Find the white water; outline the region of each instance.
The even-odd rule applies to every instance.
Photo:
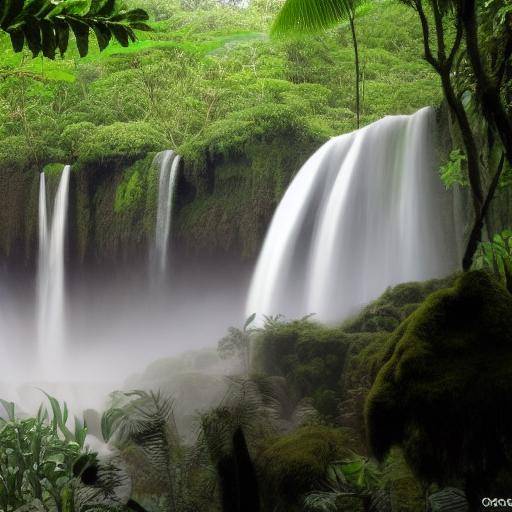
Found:
[[[298,317],[313,313],[318,320],[329,322],[342,320],[378,296],[390,286],[403,282],[444,276],[456,268],[455,247],[452,223],[443,217],[444,202],[448,199],[437,173],[433,142],[434,110],[426,108],[411,116],[389,116],[358,131],[331,139],[306,162],[290,185],[276,211],[265,239],[251,283],[246,310],[246,314],[272,315],[283,314],[289,317]]]
[[[159,166],[159,180],[158,199],[153,261],[154,277],[157,279],[163,277],[167,273],[168,261],[169,239],[171,229],[173,202],[180,160],[180,156],[175,153],[171,150],[166,150],[156,155],[154,163]]]
[[[63,169],[54,202],[51,224],[51,228],[48,232],[48,225],[45,176],[41,174],[39,201],[39,245],[38,284],[37,311],[39,355],[43,373],[46,378],[50,378],[59,372],[59,366],[63,356],[65,340],[65,244],[68,210],[68,199],[70,171],[71,167],[67,165]]]

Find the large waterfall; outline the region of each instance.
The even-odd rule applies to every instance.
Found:
[[[329,322],[342,320],[363,305],[376,298],[389,286],[402,282],[444,276],[455,268],[453,225],[443,204],[447,197],[436,171],[436,161],[433,143],[435,122],[433,109],[425,108],[410,116],[390,116],[357,131],[331,139],[310,157],[292,182],[279,205],[270,226],[252,279],[247,306],[247,314],[271,315],[283,314],[289,317],[299,317],[313,312],[318,320]]]
[[[39,249],[37,309],[38,321],[38,337],[40,356],[46,376],[50,377],[55,365],[61,360],[65,335],[65,269],[64,264],[66,228],[67,224],[69,183],[71,166],[67,165],[63,169],[56,194],[52,214],[51,227],[48,231],[48,222],[45,175],[41,172],[40,179],[39,202]]]
[[[180,160],[180,156],[170,149],[156,154],[154,164],[159,167],[159,179],[158,198],[153,260],[153,265],[154,277],[157,279],[165,275],[167,269],[168,261],[169,238],[171,226],[173,201]]]

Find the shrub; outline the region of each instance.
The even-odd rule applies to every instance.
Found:
[[[282,437],[262,451],[257,461],[264,486],[265,498],[269,505],[278,501],[288,510],[299,505],[304,494],[318,488],[326,478],[326,473],[329,465],[335,461],[348,457],[352,443],[351,437],[345,431],[321,426],[311,426],[300,428],[288,435]]]
[[[165,149],[167,145],[165,139],[160,132],[153,127],[150,123],[142,122],[137,122],[127,123],[117,122],[110,125],[97,127],[95,130],[91,130],[82,143],[79,148],[79,159],[84,163],[102,162],[114,160],[121,161],[132,161],[143,156],[152,151],[156,151]]]

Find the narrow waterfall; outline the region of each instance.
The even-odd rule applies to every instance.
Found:
[[[154,164],[159,167],[159,180],[157,214],[154,245],[153,258],[153,268],[155,279],[166,275],[168,263],[168,258],[169,240],[172,218],[173,201],[180,161],[180,156],[170,149],[156,154]]]
[[[410,116],[390,116],[354,132],[331,139],[309,158],[291,183],[276,211],[267,234],[252,280],[247,303],[247,314],[271,315],[282,314],[292,318],[314,313],[316,319],[327,322],[340,321],[380,295],[387,287],[403,282],[444,276],[456,268],[455,243],[450,215],[446,211],[450,198],[437,175],[434,142],[435,121],[433,109],[425,108]]]
[[[65,267],[64,263],[68,208],[69,181],[71,167],[67,164],[62,172],[54,203],[50,230],[48,230],[45,176],[41,174],[39,202],[39,244],[38,295],[37,304],[38,312],[38,334],[39,348],[44,370],[50,378],[51,373],[59,363],[62,355],[65,336]]]

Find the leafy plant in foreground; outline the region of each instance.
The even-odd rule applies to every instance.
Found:
[[[42,405],[35,417],[19,418],[16,412],[14,403],[0,400],[6,412],[6,418],[0,418],[0,510],[8,512],[25,505],[37,504],[40,510],[68,510],[72,503],[72,495],[73,465],[82,450],[87,428],[77,419],[74,434],[65,426],[68,418],[68,413],[66,405],[61,406],[56,399],[48,395],[53,413],[51,419],[46,408]]]
[[[492,271],[507,283],[507,288],[512,292],[512,230],[505,230],[500,233],[495,234],[491,241],[481,242],[475,260],[475,268],[486,268]]]
[[[74,34],[80,56],[84,57],[88,52],[90,29],[95,34],[100,50],[107,47],[112,38],[116,39],[123,47],[136,40],[134,29],[143,30],[151,30],[145,22],[149,19],[147,13],[142,9],[125,10],[117,0],[84,0],[80,1],[64,0],[57,1],[45,0],[4,0],[0,5],[0,29],[10,36],[12,47],[15,52],[21,52],[26,45],[34,57],[41,54],[54,60],[57,50],[64,55],[68,47],[70,33]]]
[[[341,498],[356,498],[362,500],[365,512],[392,512],[391,503],[387,484],[384,473],[373,461],[365,457],[355,455],[353,459],[345,462],[335,462],[329,467],[325,484],[326,490],[312,493],[305,498],[304,503],[306,512],[335,512],[339,509],[337,503]]]

